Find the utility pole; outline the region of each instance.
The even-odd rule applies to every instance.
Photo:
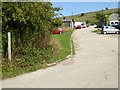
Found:
[[[73,10],[72,12],[72,19],[73,17]]]
[[[8,32],[8,58],[11,62],[11,34],[12,33]]]

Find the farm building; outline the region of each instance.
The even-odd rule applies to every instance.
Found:
[[[112,13],[114,14],[109,15],[109,20],[108,25],[112,26],[110,25],[116,25],[120,24],[120,20],[119,22],[120,19],[118,14],[116,13]],[[97,23],[97,27],[103,27],[101,26],[105,25],[105,17],[104,19]]]
[[[116,25],[120,24],[119,17],[120,16],[116,13],[114,13],[109,16],[109,20],[108,25]]]
[[[75,21],[72,19],[62,19],[62,26],[66,26],[74,28]]]

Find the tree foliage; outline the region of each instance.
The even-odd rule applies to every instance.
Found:
[[[105,20],[105,25],[107,26],[109,21],[109,17],[110,16],[106,15]]]
[[[106,10],[108,10],[108,7],[106,7]]]
[[[53,27],[57,27],[62,25],[62,21],[60,19],[56,18],[52,20],[54,21],[51,23],[53,23]]]
[[[84,16],[84,13],[81,13],[81,16]]]
[[[3,2],[2,5],[2,33],[3,43],[2,44],[3,48],[3,56],[6,57],[7,55],[7,32],[11,32],[12,34],[12,53],[15,57],[16,53],[19,56],[27,54],[27,50],[30,48],[37,48],[38,50],[42,48],[47,45],[50,39],[50,35],[49,30],[51,30],[51,27],[54,21],[53,22],[53,18],[56,14],[53,12],[61,10],[58,8],[56,8],[52,7],[52,3],[48,2]]]
[[[105,18],[105,14],[103,13],[96,13],[96,19],[98,19],[98,21],[99,21]]]

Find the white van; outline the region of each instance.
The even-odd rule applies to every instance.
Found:
[[[120,32],[120,30],[115,28],[116,27],[108,26],[104,26],[101,31],[102,34],[113,33],[119,34]]]
[[[75,22],[75,27],[80,26],[83,28],[87,27],[86,26],[86,22]]]
[[[107,24],[111,26],[118,25],[120,24],[120,21],[111,21]]]

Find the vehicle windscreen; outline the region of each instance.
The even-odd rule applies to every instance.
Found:
[[[110,27],[105,27],[105,29],[108,29]]]

